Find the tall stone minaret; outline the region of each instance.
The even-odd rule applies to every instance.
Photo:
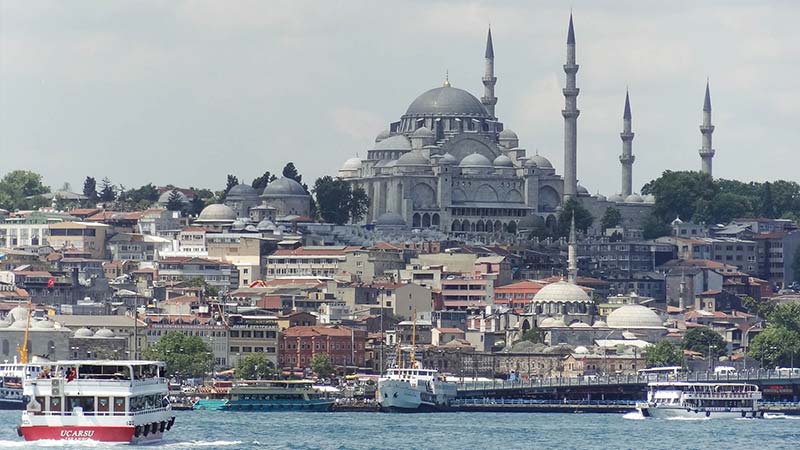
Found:
[[[701,169],[703,173],[713,176],[712,169],[712,160],[715,154],[715,151],[712,146],[712,135],[715,127],[711,124],[711,103],[709,85],[707,81],[703,110],[703,124],[699,127],[702,134],[702,146],[699,152],[701,159]]]
[[[488,30],[485,54],[485,74],[482,80],[485,88],[484,91],[484,95],[481,99],[481,103],[485,106],[491,117],[495,117],[495,106],[498,100],[495,96],[495,90],[494,90],[497,79],[494,75],[494,56],[491,29]]]
[[[574,210],[572,215],[570,232],[568,244],[568,282],[572,284],[577,284],[577,274],[578,270],[577,265],[577,242],[575,226]]]
[[[565,109],[561,111],[565,121],[564,150],[564,200],[576,197],[577,187],[577,119],[580,112],[577,108],[577,97],[580,91],[576,86],[576,74],[580,66],[576,65],[575,40],[572,13],[570,16],[567,43],[567,50],[566,63],[563,67],[566,74],[566,87],[562,90],[565,98]]]
[[[626,89],[626,94],[623,118],[623,129],[620,135],[623,143],[622,150],[622,154],[619,158],[622,167],[621,180],[621,195],[624,198],[632,194],[632,167],[636,157],[632,153],[632,141],[634,137],[632,130],[631,109],[630,111],[629,95]]]

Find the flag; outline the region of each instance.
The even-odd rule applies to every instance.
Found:
[[[55,287],[55,278],[52,277],[48,279],[47,284],[47,288],[51,289]]]

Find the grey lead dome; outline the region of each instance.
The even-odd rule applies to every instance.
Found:
[[[461,89],[446,86],[432,89],[420,95],[412,102],[405,115],[418,116],[445,115],[465,115],[488,118],[490,117],[483,104],[474,96],[468,92]]]

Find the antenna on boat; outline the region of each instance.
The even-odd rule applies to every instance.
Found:
[[[23,341],[21,346],[17,348],[20,359],[21,364],[28,364],[28,348],[30,325],[31,321],[32,307],[32,297],[29,297],[27,307],[27,318]]]
[[[411,369],[416,368],[415,352],[416,332],[416,307],[412,311],[413,314],[412,327],[411,348],[410,361]]]

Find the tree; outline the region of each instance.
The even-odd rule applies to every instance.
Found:
[[[227,175],[226,183],[226,187],[221,196],[220,195],[221,201],[225,199],[229,191],[235,186],[239,184],[239,182],[238,177],[235,176],[231,174]]]
[[[763,362],[763,367],[789,366],[797,363],[797,356],[800,352],[800,333],[781,326],[770,324],[766,329],[754,337],[750,343],[750,347],[749,356]]]
[[[33,208],[37,206],[42,206],[47,204],[46,200],[38,196],[50,192],[50,188],[42,184],[42,179],[41,175],[34,172],[23,170],[14,170],[6,174],[0,181],[0,208],[6,209],[12,211],[16,210]]]
[[[282,175],[287,178],[290,178],[302,184],[302,175],[299,174],[293,162],[288,162],[285,166],[282,171]]]
[[[103,202],[113,202],[116,198],[116,193],[110,179],[108,177],[104,177],[101,181],[101,189],[99,195],[99,199]]]
[[[770,313],[767,318],[770,326],[773,326],[786,329],[793,332],[800,333],[800,303],[792,302],[777,305]]]
[[[276,180],[278,178],[267,170],[262,176],[255,178],[252,182],[252,187],[258,191],[262,190],[270,183]]]
[[[325,176],[316,180],[314,190],[318,211],[321,218],[326,222],[333,223],[341,225],[347,222],[350,215],[350,210],[352,198],[352,192],[349,184],[343,180],[335,179],[330,176]]]
[[[593,218],[590,212],[577,201],[571,198],[563,205],[558,217],[559,236],[566,236],[569,234],[570,226],[573,214],[575,215],[575,226],[577,230],[585,233],[592,224],[593,222]]]
[[[760,215],[767,218],[776,218],[776,210],[773,197],[772,190],[772,184],[768,181],[763,183],[760,195]]]
[[[609,228],[615,227],[622,223],[622,217],[620,212],[618,208],[612,207],[608,207],[605,212],[601,220],[601,227],[603,231]]]
[[[219,296],[219,290],[216,286],[209,285],[205,279],[201,277],[195,277],[186,282],[187,286],[194,287],[198,287],[203,289],[203,294],[215,297]]]
[[[667,223],[663,222],[656,214],[652,213],[646,215],[642,223],[643,233],[644,239],[653,239],[664,236],[670,235],[672,231],[671,226]]]
[[[645,354],[645,358],[647,367],[664,367],[680,365],[682,361],[682,357],[679,349],[669,341],[664,339],[652,346],[648,347]]]
[[[265,379],[267,380],[276,378],[277,374],[274,364],[266,358],[265,354],[261,353],[249,353],[238,362],[235,373],[237,378],[249,380],[260,380]]]
[[[318,378],[327,378],[334,373],[334,368],[331,363],[328,354],[324,353],[315,353],[312,358],[311,363],[311,367],[312,371],[316,374]]]
[[[538,327],[533,327],[522,334],[520,341],[529,341],[533,343],[544,343],[544,334],[541,329],[537,328]]]
[[[711,201],[716,194],[718,189],[710,175],[704,173],[691,171],[671,171],[667,170],[657,179],[649,182],[642,189],[642,194],[653,194],[656,198],[655,213],[661,221],[667,223],[677,217],[690,218],[694,217],[697,200],[701,199]]]
[[[350,197],[348,204],[348,213],[351,222],[358,222],[365,216],[369,208],[369,198],[363,188],[359,187],[351,190]]]
[[[92,204],[96,203],[98,199],[97,187],[95,178],[93,177],[87,176],[84,182],[83,189],[83,195],[87,197],[87,203]]]
[[[211,370],[213,365],[213,355],[210,347],[198,336],[188,336],[176,331],[169,331],[154,344],[143,351],[142,356],[145,359],[164,361],[166,365],[166,375],[175,376],[180,379],[201,377]]]
[[[190,202],[187,209],[187,214],[194,216],[198,216],[202,211],[206,205],[202,198],[199,197],[199,195],[195,195]]]
[[[707,357],[712,356],[719,356],[725,353],[726,346],[723,337],[718,333],[707,327],[698,327],[690,330],[685,334],[682,343],[682,348],[688,350],[700,353]]]
[[[765,299],[757,300],[749,296],[742,296],[742,306],[746,308],[748,312],[762,318],[766,318],[769,317],[776,307],[776,302],[770,299]]]
[[[794,280],[800,282],[800,249],[795,249],[795,252],[792,258],[791,267]]]
[[[166,206],[166,209],[170,211],[182,211],[186,205],[184,202],[184,198],[181,194],[177,189],[173,189],[170,193]]]

